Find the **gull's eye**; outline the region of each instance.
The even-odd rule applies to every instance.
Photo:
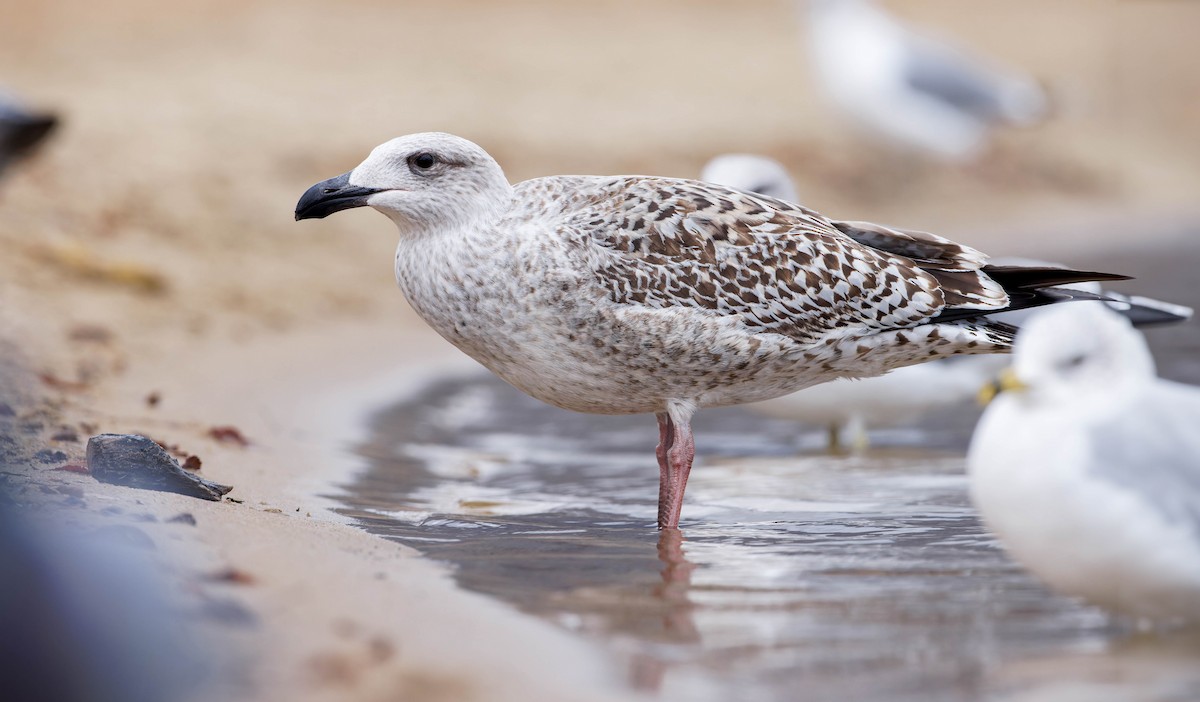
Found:
[[[1087,358],[1087,354],[1077,354],[1065,359],[1059,363],[1060,367],[1067,370],[1072,370],[1078,368],[1086,362]]]
[[[429,152],[420,152],[410,157],[409,162],[410,168],[415,171],[428,171],[437,163],[437,159],[435,155]]]

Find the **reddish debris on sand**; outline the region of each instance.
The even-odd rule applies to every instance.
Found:
[[[65,380],[52,373],[47,372],[43,372],[38,374],[39,379],[47,386],[54,389],[70,392],[80,392],[88,389],[90,384],[83,382]]]
[[[185,470],[194,472],[200,470],[202,462],[198,456],[190,453],[177,444],[169,444],[156,440],[152,439],[156,444],[173,456],[181,461],[181,467]]]
[[[222,443],[233,443],[245,447],[250,443],[236,427],[230,426],[214,426],[208,430],[208,436]]]
[[[79,324],[72,327],[68,333],[68,337],[71,341],[82,342],[90,342],[104,344],[111,342],[113,338],[113,333],[108,329],[102,326],[93,324]]]
[[[146,396],[145,401],[148,407],[153,408],[157,407],[161,400],[161,396],[159,392],[155,391],[150,393]]]
[[[174,456],[187,455],[186,452],[182,452],[178,444],[168,444],[156,439],[150,439],[161,448]]]
[[[253,585],[256,581],[255,577],[244,571],[231,567],[212,574],[207,577],[210,580],[240,585]]]
[[[86,474],[91,473],[85,465],[75,464],[65,464],[54,468],[51,470]]]

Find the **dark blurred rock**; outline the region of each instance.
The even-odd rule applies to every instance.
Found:
[[[92,475],[102,482],[138,488],[173,492],[218,502],[232,487],[206,480],[184,470],[163,448],[147,437],[136,435],[102,434],[89,439],[87,450],[87,466]]]
[[[66,461],[68,458],[67,454],[61,451],[49,449],[44,449],[36,452],[34,455],[35,460],[42,463],[60,463]]]

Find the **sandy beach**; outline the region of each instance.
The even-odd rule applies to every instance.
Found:
[[[321,3],[207,1],[169,10],[138,0],[96,4],[56,0],[9,9],[0,30],[0,81],[38,106],[61,112],[64,124],[39,155],[0,180],[0,393],[3,476],[18,510],[70,530],[125,525],[148,536],[161,586],[179,593],[197,632],[221,652],[213,689],[246,700],[596,700],[636,698],[588,642],[501,603],[457,588],[443,567],[345,522],[326,498],[362,468],[347,447],[359,438],[369,413],[438,374],[470,369],[471,363],[425,327],[396,292],[391,267],[395,230],[375,212],[353,212],[329,221],[294,223],[291,210],[306,186],[354,167],[374,145],[398,134],[433,129],[459,133],[485,145],[515,180],[551,173],[646,173],[692,177],[712,154],[734,150],[773,154],[794,171],[804,202],[832,215],[928,229],[998,254],[1069,260],[1079,247],[1119,249],[1145,222],[1194,221],[1200,189],[1197,51],[1188,34],[1200,19],[1197,3],[982,3],[924,0],[889,3],[896,11],[1042,76],[1057,99],[1057,117],[1042,126],[1003,134],[986,160],[969,167],[949,167],[897,157],[861,140],[820,104],[803,64],[798,15],[789,3],[588,3],[362,3],[347,11]],[[62,466],[82,465],[89,435],[140,432],[202,459],[201,476],[235,487],[222,503],[103,484]],[[242,612],[231,620],[202,613],[215,600]],[[248,444],[213,438],[213,427],[235,427]],[[167,521],[182,512],[194,516],[195,526]]]

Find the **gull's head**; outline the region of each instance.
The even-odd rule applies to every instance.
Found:
[[[362,163],[349,172],[316,184],[306,191],[296,206],[295,220],[321,218],[345,209],[368,206],[380,211],[393,220],[402,231],[416,231],[441,228],[471,221],[503,208],[511,197],[512,189],[499,165],[485,150],[470,141],[445,133],[420,133],[397,138],[376,147]]]
[[[1014,346],[1012,368],[1000,379],[999,390],[1009,390],[1029,403],[1101,407],[1110,399],[1155,377],[1154,363],[1143,336],[1133,328],[1128,320],[1103,305],[1086,302],[1072,302],[1053,306],[1034,315],[1021,329]]]
[[[701,180],[764,195],[788,202],[794,203],[799,200],[793,183],[787,171],[778,161],[762,156],[750,154],[725,154],[714,158],[705,165],[700,176]]]

